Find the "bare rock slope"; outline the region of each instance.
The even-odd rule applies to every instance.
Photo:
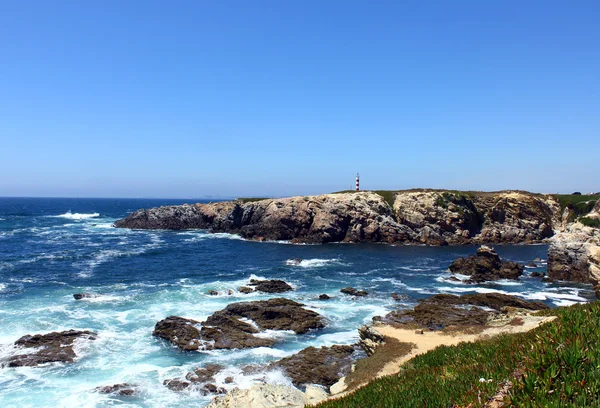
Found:
[[[236,233],[247,239],[262,240],[288,240],[306,243],[353,242],[417,243],[431,245],[451,245],[471,243],[530,243],[543,241],[554,234],[554,226],[560,222],[560,204],[551,196],[523,192],[465,193],[442,191],[403,191],[393,194],[393,202],[389,203],[382,195],[372,192],[346,193],[276,199],[268,199],[250,202],[236,201],[163,207],[139,210],[116,222],[115,227],[139,229],[208,229],[214,232]]]

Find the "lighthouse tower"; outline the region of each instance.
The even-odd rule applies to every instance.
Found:
[[[357,172],[356,181],[356,187],[355,191],[358,192],[359,190],[359,175]]]

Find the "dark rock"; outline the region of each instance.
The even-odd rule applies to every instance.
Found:
[[[93,298],[97,297],[97,295],[89,293],[76,293],[78,294],[73,294],[74,299],[76,300],[80,300],[86,298]]]
[[[135,386],[127,383],[122,383],[120,384],[115,384],[111,386],[107,386],[97,387],[94,391],[104,394],[113,394],[121,396],[133,396],[136,392]]]
[[[11,367],[34,366],[43,364],[56,362],[67,363],[72,363],[77,356],[73,348],[76,339],[96,340],[97,333],[85,331],[68,330],[70,331],[56,332],[45,334],[26,335],[17,340],[14,344],[17,347],[34,349],[31,353],[14,355],[9,358],[1,365]]]
[[[224,383],[227,384],[233,383],[234,379],[232,376],[229,376],[224,379]]]
[[[405,294],[392,293],[392,299],[396,301],[405,301],[409,299],[409,296]]]
[[[192,384],[189,382],[176,379],[165,379],[163,383],[166,387],[173,391],[181,391],[189,387]]]
[[[359,336],[360,337],[359,344],[368,356],[373,355],[377,347],[385,343],[385,337],[378,331],[374,328],[366,325],[362,325],[358,330]]]
[[[534,278],[540,277],[544,277],[545,275],[546,274],[538,271],[533,271],[535,272],[531,272],[530,275],[532,277],[536,277]]]
[[[478,283],[502,279],[509,279],[518,280],[523,272],[523,265],[513,262],[502,262],[499,256],[493,249],[486,246],[481,246],[477,251],[476,255],[458,259],[451,264],[449,268],[451,272],[471,276],[467,283]]]
[[[203,346],[203,344],[199,329],[200,323],[198,321],[177,316],[170,316],[156,323],[153,333],[154,336],[168,340],[179,348],[184,351],[192,351],[197,350]]]
[[[459,282],[460,282],[462,281],[458,278],[454,276],[451,276],[447,278],[448,281]]]
[[[309,347],[296,354],[273,363],[268,366],[271,368],[279,368],[283,369],[292,381],[294,385],[299,386],[306,384],[318,384],[328,387],[334,384],[342,377],[350,373],[353,360],[354,347],[350,346],[335,345],[330,347],[320,347],[322,348]]]
[[[205,384],[201,389],[204,395],[211,394],[224,394],[227,392],[224,388],[220,387],[218,387],[214,384],[210,383],[209,384]]]
[[[224,368],[218,364],[206,364],[204,367],[198,368],[191,372],[186,375],[187,380],[193,383],[205,383],[209,381],[214,381],[214,376]]]
[[[282,280],[251,280],[250,286],[254,286],[254,290],[267,293],[281,293],[293,290],[293,289],[289,284]]]
[[[354,288],[350,287],[347,287],[342,289],[341,288],[340,292],[345,294],[361,297],[369,295],[367,294],[369,293],[363,290],[358,290]]]
[[[243,287],[239,287],[238,290],[240,292],[246,294],[254,292],[254,289],[251,288],[246,286],[241,286]]]
[[[326,294],[322,294],[320,295],[319,295],[318,299],[321,300],[328,300],[332,298],[328,295]]]
[[[530,262],[527,266],[527,267],[532,268],[536,268],[537,266],[538,265],[534,262]]]
[[[490,317],[504,311],[506,307],[519,308],[529,310],[543,310],[549,308],[544,303],[528,301],[509,295],[494,293],[470,294],[461,296],[442,294],[435,295],[422,301],[412,310],[402,310],[394,311],[385,316],[384,321],[396,324],[415,325],[432,330],[439,330],[449,326],[465,327],[470,326],[482,326],[486,324]],[[493,309],[493,311],[484,310],[482,307]],[[470,308],[466,306],[475,306]]]
[[[283,298],[276,298],[263,301],[232,303],[222,310],[214,313],[206,321],[201,323],[194,320],[171,316],[157,323],[153,334],[170,341],[182,350],[188,351],[201,349],[230,349],[256,347],[270,347],[277,341],[269,338],[261,338],[254,335],[262,330],[291,330],[298,334],[303,334],[312,329],[319,329],[325,327],[325,320],[315,312],[302,308],[302,304]],[[252,320],[255,325],[239,320],[245,318]]]
[[[214,290],[209,290],[208,293],[209,295],[214,296],[218,295],[218,292]]]

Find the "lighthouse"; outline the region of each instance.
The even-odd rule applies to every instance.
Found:
[[[355,191],[358,192],[359,190],[359,173],[357,173],[356,180],[356,186]]]

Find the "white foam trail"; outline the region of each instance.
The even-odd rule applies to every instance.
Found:
[[[286,265],[307,268],[314,268],[321,267],[325,266],[329,264],[341,264],[340,259],[323,259],[315,258],[313,259],[304,259],[299,261],[295,259],[289,259],[285,261]]]
[[[98,213],[72,213],[69,211],[65,213],[60,215],[53,216],[53,217],[58,218],[62,218],[74,220],[80,220],[99,217],[101,215]]]

